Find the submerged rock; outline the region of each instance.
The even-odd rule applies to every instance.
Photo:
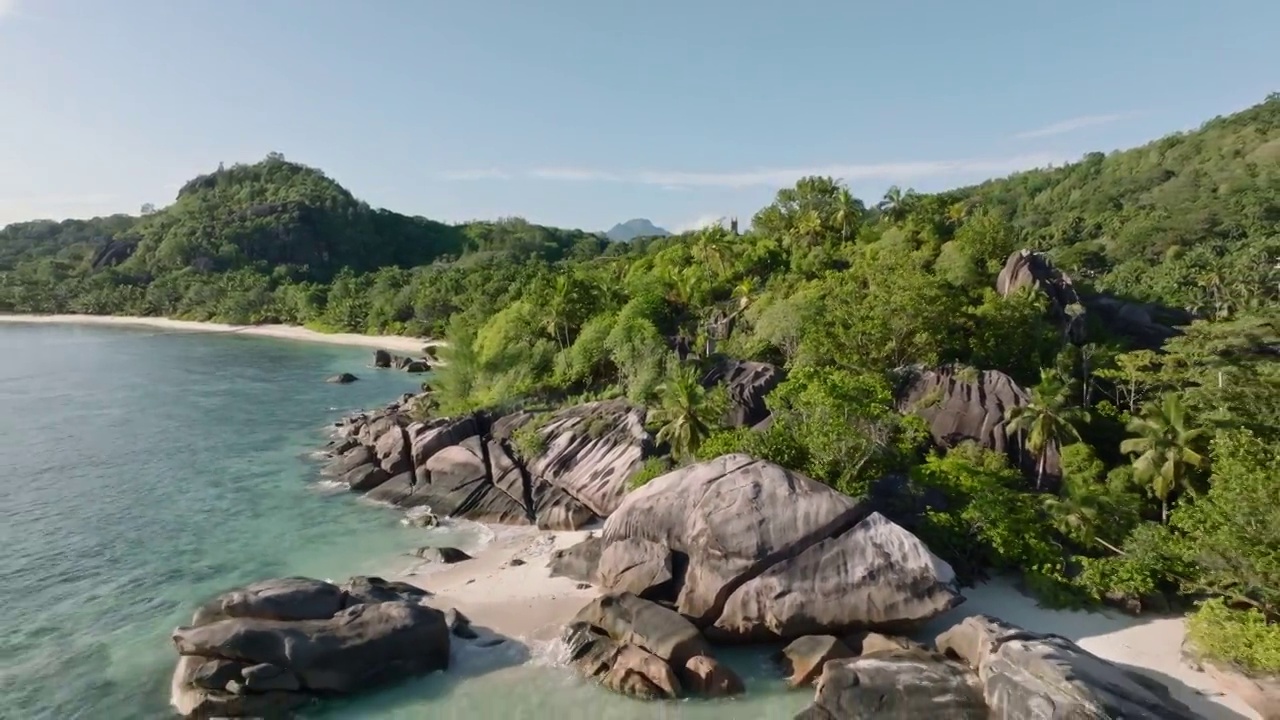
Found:
[[[326,383],[337,384],[347,384],[355,382],[360,379],[351,373],[341,373],[336,375],[331,376],[326,379]]]
[[[855,654],[839,639],[832,636],[804,636],[788,644],[778,655],[777,660],[787,678],[790,687],[795,688],[812,683],[822,672],[823,667],[828,661],[851,657]]]

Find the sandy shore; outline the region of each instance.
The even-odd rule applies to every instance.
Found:
[[[546,566],[553,550],[569,547],[587,537],[587,532],[540,532],[532,529],[495,528],[496,538],[477,552],[474,559],[448,566],[421,565],[399,577],[433,592],[432,606],[458,608],[477,625],[529,644],[544,645],[557,637],[560,630],[597,592],[592,588],[579,588],[577,581],[551,577]],[[998,580],[965,589],[966,603],[929,623],[919,636],[926,640],[972,614],[989,614],[1037,632],[1058,634],[1069,638],[1096,655],[1146,675],[1170,687],[1171,694],[1207,720],[1260,720],[1258,715],[1234,697],[1222,696],[1207,675],[1182,664],[1179,651],[1186,631],[1182,618],[1135,618],[1112,612],[1080,612],[1043,609],[1007,581]]]
[[[0,323],[68,324],[129,327],[146,327],[174,331],[218,333],[228,333],[300,341],[375,348],[396,352],[421,354],[425,346],[439,345],[441,341],[401,336],[378,336],[343,333],[321,333],[303,327],[279,324],[256,325],[248,326],[206,322],[195,322],[153,317],[78,315],[10,315],[0,314]]]

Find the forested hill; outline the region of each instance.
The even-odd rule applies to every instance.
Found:
[[[317,279],[327,279],[344,267],[361,273],[389,266],[410,267],[470,254],[511,252],[556,260],[568,255],[579,242],[598,252],[599,238],[579,231],[545,228],[518,221],[450,225],[370,207],[320,171],[273,155],[253,165],[237,165],[194,178],[181,188],[174,203],[157,211],[147,207],[139,217],[123,215],[88,220],[38,221],[11,225],[0,231],[0,269],[10,269],[21,260],[59,254],[63,260],[87,260],[95,269],[118,265],[122,271],[154,276],[190,268],[206,272],[223,272],[264,263],[267,267],[288,266]]]
[[[958,569],[1020,572],[1029,587],[1057,602],[1107,601],[1148,608],[1209,599],[1191,628],[1199,648],[1261,672],[1280,673],[1280,487],[1274,480],[1280,438],[1280,94],[1253,108],[1141,147],[928,196],[896,188],[869,205],[834,178],[804,177],[755,215],[748,234],[714,226],[678,236],[613,243],[597,235],[539,227],[517,219],[452,226],[371,209],[319,172],[275,157],[193,179],[171,206],[139,217],[13,225],[0,233],[0,311],[162,315],[237,323],[290,322],[331,330],[445,336],[447,363],[434,372],[423,413],[452,415],[548,408],[609,397],[630,404],[655,433],[636,483],[691,460],[744,451],[859,496],[890,479],[907,505],[930,508],[912,529]],[[979,419],[980,431],[959,432],[964,419]],[[535,447],[537,436],[512,437],[513,445]]]

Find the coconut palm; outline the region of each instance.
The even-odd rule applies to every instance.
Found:
[[[1190,475],[1189,470],[1203,468],[1208,464],[1207,458],[1195,450],[1207,434],[1206,429],[1188,427],[1185,406],[1176,393],[1165,393],[1159,403],[1150,403],[1146,405],[1141,416],[1132,420],[1126,429],[1135,436],[1123,441],[1120,446],[1121,453],[1134,456],[1133,465],[1135,479],[1150,483],[1154,494],[1161,501],[1161,522],[1167,522],[1169,500],[1174,491],[1188,486]]]
[[[1069,404],[1070,389],[1052,369],[1041,369],[1041,382],[1032,389],[1030,400],[1026,405],[1010,407],[1006,412],[1006,431],[1025,435],[1027,448],[1037,459],[1037,489],[1042,488],[1050,446],[1060,446],[1069,441],[1077,441],[1081,438],[1073,423],[1087,420],[1087,412]]]
[[[654,418],[661,426],[657,435],[658,441],[668,443],[674,456],[680,458],[691,458],[701,444],[711,433],[719,411],[700,381],[696,368],[692,365],[682,364],[672,369],[667,379],[658,389],[658,405],[653,412]]]
[[[857,225],[865,211],[863,203],[852,195],[846,187],[840,187],[836,194],[835,211],[835,222],[840,227],[842,240],[847,241],[849,237],[849,231]]]

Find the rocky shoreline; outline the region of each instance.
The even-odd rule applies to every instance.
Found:
[[[718,644],[779,644],[778,669],[793,688],[816,687],[813,703],[797,719],[907,718],[1072,717],[1178,720],[1200,717],[1160,683],[1088,652],[1072,640],[975,612],[924,644],[905,638],[965,601],[952,568],[911,532],[913,521],[931,505],[891,477],[875,485],[867,498],[853,498],[777,465],[744,455],[728,455],[673,470],[633,490],[631,480],[660,449],[645,425],[647,411],[618,398],[542,412],[431,417],[430,391],[406,395],[378,410],[356,413],[336,423],[323,474],[369,499],[410,511],[418,525],[446,517],[559,532],[602,526],[603,530],[551,555],[540,575],[571,579],[585,604],[572,616],[553,615],[574,670],[617,693],[643,699],[735,695],[751,689],[715,656]],[[284,715],[312,700],[447,669],[450,638],[468,636],[461,614],[433,593],[430,577],[423,587],[358,577],[342,586],[290,577],[257,585],[216,598],[173,636],[180,660],[174,676],[173,704],[186,717]],[[1002,372],[941,368],[902,368],[898,409],[920,416],[941,448],[969,441],[1006,454],[1026,470],[1033,463],[1050,482],[1058,475],[1057,447],[1047,447],[1042,463],[1003,428],[1008,408],[1029,403],[1028,393]],[[732,402],[726,420],[735,427],[760,427],[770,419],[765,397],[785,374],[769,364],[723,359],[703,381],[725,385]],[[1063,305],[1078,302],[1061,279],[1026,255],[1015,255],[1001,275],[1001,292],[1032,284]],[[415,361],[378,351],[374,366],[416,371]]]

